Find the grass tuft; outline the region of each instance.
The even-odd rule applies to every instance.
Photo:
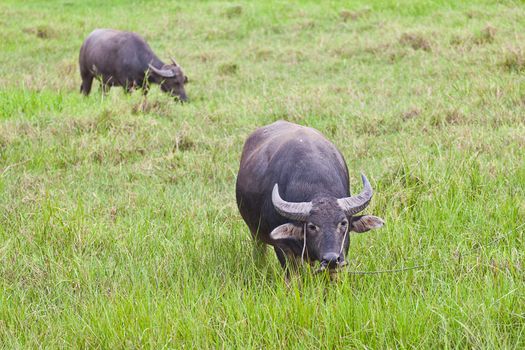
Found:
[[[399,40],[400,44],[411,47],[412,49],[417,50],[431,51],[431,46],[430,42],[423,34],[419,33],[403,33]]]
[[[355,21],[364,17],[370,13],[372,9],[368,8],[364,8],[359,10],[353,11],[344,9],[339,12],[339,16],[343,22],[351,21]]]
[[[33,35],[40,39],[46,39],[57,38],[58,34],[56,30],[55,30],[51,27],[47,25],[40,25],[36,27],[23,28],[24,33]]]
[[[402,113],[402,119],[405,121],[416,118],[420,116],[422,112],[419,108],[415,107],[412,108]]]
[[[239,65],[236,63],[222,63],[224,64],[220,64],[218,68],[218,73],[222,75],[230,75],[237,74],[239,70]]]
[[[241,16],[241,15],[243,11],[243,7],[240,5],[232,5],[228,7],[228,8],[224,10],[223,15],[230,19]]]
[[[504,54],[504,58],[502,64],[502,65],[506,70],[511,71],[520,72],[525,71],[525,50],[520,47],[511,47],[506,50]]]
[[[497,31],[496,28],[489,24],[480,32],[475,36],[473,40],[475,44],[480,45],[493,43],[495,39]]]

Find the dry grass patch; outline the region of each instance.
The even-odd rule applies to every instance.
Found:
[[[194,149],[196,145],[195,141],[188,135],[184,133],[178,133],[175,137],[174,143],[173,150],[177,152],[181,151],[182,152]]]
[[[405,33],[400,36],[399,43],[405,46],[408,46],[415,50],[423,50],[429,52],[431,51],[431,43],[423,34],[419,33]]]
[[[403,113],[401,117],[403,121],[406,121],[417,118],[418,117],[421,115],[421,111],[419,108],[415,107],[412,108]]]
[[[265,61],[274,57],[274,53],[272,50],[268,49],[258,49],[256,50],[255,51],[255,59],[258,61]]]
[[[525,50],[520,47],[509,47],[504,54],[504,58],[502,62],[502,65],[506,70],[511,71],[520,72],[525,71]]]
[[[299,31],[300,32],[313,30],[316,26],[316,25],[315,21],[311,20],[304,20],[304,21],[297,23],[294,27],[295,31]]]
[[[477,45],[489,44],[494,42],[496,35],[497,31],[496,28],[489,24],[473,38],[473,42]]]
[[[456,109],[447,112],[445,116],[445,120],[447,124],[456,125],[462,124],[465,120],[466,118],[464,114]]]
[[[40,25],[36,27],[23,28],[23,32],[27,34],[33,35],[40,39],[46,39],[57,38],[58,36],[58,32],[52,28],[46,25]]]
[[[449,110],[445,110],[437,111],[431,115],[430,120],[430,125],[439,128],[444,127],[448,125],[462,125],[467,123],[468,121],[465,115],[460,111],[456,109],[451,109]]]
[[[224,63],[219,65],[218,68],[218,73],[221,75],[233,75],[238,73],[239,69],[239,65],[237,63],[233,63],[229,62],[231,63]]]
[[[371,12],[371,8],[363,8],[365,9],[357,10],[353,11],[345,9],[340,11],[339,14],[340,19],[344,22],[353,21],[355,21],[366,16],[367,15]]]
[[[241,16],[243,11],[243,7],[240,5],[232,5],[223,11],[223,15],[228,18],[230,19]]]
[[[193,56],[193,57],[204,63],[210,62],[216,59],[216,55],[214,53],[208,52],[202,52],[202,53]]]

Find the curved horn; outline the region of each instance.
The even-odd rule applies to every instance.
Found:
[[[338,199],[337,201],[340,207],[342,208],[346,215],[350,216],[355,214],[365,209],[368,205],[373,195],[373,191],[371,186],[368,180],[364,174],[361,174],[363,185],[363,189],[361,193],[357,195],[349,197]]]
[[[272,195],[272,202],[274,207],[279,214],[289,219],[297,221],[306,221],[309,215],[312,208],[312,202],[288,202],[282,199],[279,194],[278,184],[276,183],[273,188]]]
[[[172,62],[174,66],[180,66],[178,64],[173,57],[170,57],[170,59]]]
[[[150,64],[148,65],[151,70],[160,76],[166,78],[171,78],[175,76],[175,72],[172,71],[167,69],[158,69],[153,66],[153,65]]]

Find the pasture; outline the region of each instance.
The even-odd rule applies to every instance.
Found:
[[[0,327],[0,348],[309,348],[525,348],[525,7],[521,1],[364,1],[319,3],[308,1],[288,2],[32,1],[3,0],[0,4]],[[287,286],[281,268],[270,248],[264,262],[253,261],[250,235],[236,208],[234,187],[243,141],[254,129],[280,119],[316,128],[336,144],[348,162],[353,192],[361,191],[360,170],[368,176],[376,193],[367,211],[382,217],[387,224],[381,229],[351,237],[348,265],[333,281],[305,270]],[[162,60],[174,55],[189,78],[187,104],[178,104],[153,85],[144,111],[140,92],[127,96],[117,87],[103,97],[96,82],[89,98],[79,94],[78,52],[83,40],[94,28],[116,28],[141,33]],[[411,270],[373,274],[355,273],[415,267]]]

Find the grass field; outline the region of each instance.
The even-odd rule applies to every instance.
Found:
[[[93,1],[2,1],[0,5],[0,327],[0,348],[356,348],[525,348],[525,5],[518,1],[345,1],[320,4],[313,2],[219,2]],[[268,249],[266,264],[254,263],[249,232],[236,209],[234,187],[242,145],[251,130],[281,118],[317,128],[336,144],[347,159],[354,191],[361,191],[359,172],[365,171],[377,192],[367,212],[383,217],[387,224],[382,229],[352,237],[348,266],[335,281],[305,271],[287,286],[275,255]],[[176,57],[191,81],[186,90],[192,102],[180,106],[154,87],[142,112],[140,92],[127,97],[119,87],[103,98],[97,85],[89,98],[79,95],[78,51],[84,38],[97,26],[139,31],[161,58]],[[399,269],[418,265],[422,267],[397,273],[357,274],[351,272]]]

